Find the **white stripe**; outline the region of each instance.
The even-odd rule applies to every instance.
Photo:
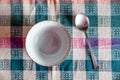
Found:
[[[0,59],[8,59],[8,61],[11,57],[11,55],[10,48],[0,48]]]
[[[34,71],[23,71],[23,80],[36,80],[36,72]]]
[[[86,58],[86,53],[85,55],[86,50],[85,52],[85,47],[83,48],[76,48],[78,49],[73,48],[73,60],[85,60]],[[85,36],[84,32],[81,31],[74,27],[73,28],[73,39],[76,38],[83,38],[84,40],[83,42],[85,43]],[[80,44],[79,43],[79,45],[80,45]],[[73,45],[73,47],[74,47],[74,46]]]
[[[23,59],[27,60],[31,60],[31,59],[28,54],[25,48],[23,48]]]
[[[59,66],[53,66],[52,69],[52,80],[61,80],[60,75],[61,77],[60,73]]]
[[[112,5],[108,4],[98,4],[98,16],[102,15],[105,16],[110,16],[111,14],[111,7],[110,6]]]
[[[11,80],[11,72],[10,71],[0,70],[0,80]]]
[[[72,8],[73,16],[74,16],[80,13],[85,13],[85,8],[84,4],[72,4]]]
[[[35,8],[35,4],[23,4],[23,15],[29,15],[34,12],[35,12],[34,6]]]
[[[98,53],[100,54],[98,54],[99,58],[97,59],[102,60],[106,60],[110,61],[111,59],[111,49],[99,49]]]
[[[52,69],[51,71],[52,67],[48,67],[48,80],[52,80]]]
[[[60,17],[60,5],[58,4],[48,4],[48,20],[58,21],[59,23]]]
[[[99,37],[98,42],[98,59],[101,60],[111,60],[111,27],[98,27],[98,39]]]
[[[36,24],[35,23],[35,4],[23,4],[23,16],[24,14],[23,21],[24,25]]]
[[[10,4],[0,4],[0,15],[11,15],[11,8]]]
[[[99,80],[112,80],[112,72],[99,72]]]
[[[73,80],[86,80],[86,71],[73,71]]]
[[[105,26],[103,27],[99,26],[98,29],[98,37],[101,38],[111,38],[111,29],[110,24],[107,24],[106,28]],[[98,18],[99,18],[99,17],[98,16]],[[110,22],[109,21],[109,23],[110,23]],[[101,25],[101,24],[100,23],[100,25]],[[104,24],[103,23],[103,25],[104,25]]]

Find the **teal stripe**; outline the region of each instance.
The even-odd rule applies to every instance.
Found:
[[[41,21],[49,19],[48,18],[48,8],[47,4],[36,4],[35,7],[36,7],[35,20],[36,23]]]
[[[72,16],[72,5],[70,4],[60,4],[60,23],[63,24],[66,29],[67,29],[71,36],[72,38],[72,26],[73,24],[72,21],[73,23],[72,19],[73,21]],[[67,60],[72,60],[73,52],[72,50],[71,52],[67,58]],[[62,2],[63,1],[59,2],[62,3]]]
[[[47,20],[48,18],[48,7],[46,3],[43,4],[41,3],[42,4],[36,3],[35,8],[36,6],[35,15],[35,22],[37,23],[41,21]],[[46,67],[39,65],[36,63],[35,67],[36,65],[35,69],[36,67],[36,80],[48,80],[48,67]]]
[[[119,62],[120,58],[120,4],[115,1],[112,0],[111,2],[115,2],[111,4],[111,60],[112,58],[111,62],[112,76],[112,80],[120,80],[120,60]]]
[[[0,71],[5,70],[11,70],[10,67],[10,60],[6,59],[0,59]]]
[[[120,25],[120,15],[111,15],[111,27],[118,27],[119,29]]]
[[[85,4],[85,12],[88,16],[90,21],[90,27],[98,27],[98,11],[97,4]]]
[[[85,65],[86,67],[85,62],[85,60],[74,60],[73,65],[74,71],[85,71],[86,70]]]
[[[99,63],[100,67],[99,65],[99,71],[100,71],[103,72],[101,71],[111,72],[111,60],[100,60]]]
[[[22,27],[23,23],[23,5],[19,3],[20,4],[12,4],[11,7],[11,26],[17,26]]]
[[[112,72],[112,80],[120,80],[120,72]]]
[[[72,38],[72,25],[73,25],[72,21],[73,23],[72,19],[73,21],[72,16],[73,18],[72,13],[72,4],[71,3],[73,3],[69,0],[68,2],[70,3],[67,4],[68,3],[64,4],[61,0],[60,3],[60,23],[64,25],[65,27],[69,32]],[[72,73],[73,69],[73,59],[72,61],[73,57],[73,51],[71,51],[71,52],[68,56],[66,60],[60,64],[61,78],[61,80],[73,80],[73,71]]]
[[[85,13],[87,14],[90,21],[89,20],[90,24],[88,27],[89,27],[87,31],[88,36],[89,38],[93,38],[97,40],[94,42],[98,43],[98,5],[96,4],[85,4]],[[86,63],[86,79],[89,80],[93,80],[91,79],[95,80],[94,79],[98,80],[99,78],[98,70],[95,70],[92,63],[91,59],[89,55],[90,55],[90,53],[89,49],[87,49],[86,50],[86,60],[87,58]],[[92,45],[92,49],[94,56],[95,54],[95,56],[98,61],[98,44],[96,44],[94,48]],[[88,43],[86,46],[86,49],[88,47]]]
[[[98,22],[99,27],[110,27],[111,23],[110,24],[111,20],[111,16],[107,15],[108,16],[99,15]]]
[[[86,80],[99,80],[99,73],[97,72],[91,71],[87,71],[86,74]]]
[[[70,4],[60,4],[60,22],[66,27],[72,27],[72,5]]]
[[[23,80],[23,49],[22,51],[23,45],[22,45],[23,43],[22,38],[22,34],[23,20],[23,6],[21,1],[17,0],[15,2],[12,0],[11,1],[11,5],[12,3],[11,8],[11,80]]]
[[[120,72],[120,61],[116,60],[112,60],[112,72]]]
[[[120,5],[118,4],[111,4],[111,32],[112,36],[111,34],[112,39],[111,40],[113,45],[112,46],[112,50],[115,51],[113,50],[115,45],[120,45],[118,44],[114,41],[118,39],[119,41],[120,37]],[[115,38],[115,39],[114,40],[114,38]]]
[[[11,15],[6,15],[2,14],[4,15],[0,15],[0,27],[5,26],[3,27],[10,26],[11,22],[10,21]]]

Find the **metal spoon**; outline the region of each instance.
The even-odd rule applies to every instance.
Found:
[[[88,38],[88,36],[86,32],[89,25],[89,20],[87,16],[83,13],[78,14],[75,18],[75,24],[78,29],[83,31],[85,33],[87,42],[90,50],[90,54],[93,65],[95,69],[99,68],[99,66],[95,57],[93,53],[92,52],[92,48],[90,42]]]

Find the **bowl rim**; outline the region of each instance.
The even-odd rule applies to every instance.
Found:
[[[72,42],[71,37],[69,32],[64,26],[64,25],[59,22],[51,20],[44,20],[39,22],[35,24],[34,24],[28,32],[25,39],[25,49],[27,53],[27,54],[30,58],[31,60],[38,64],[42,66],[48,67],[57,66],[61,64],[67,57],[71,51],[72,46]],[[29,55],[28,50],[26,47],[27,45],[26,44],[27,36],[29,33],[29,32],[32,28],[33,27],[37,24],[42,22],[54,22],[59,24],[57,25],[61,25],[61,27],[65,32],[66,33],[69,40],[69,47],[67,49],[64,57],[61,57],[63,58],[54,64],[49,64],[47,65],[41,64],[37,62],[33,59],[31,59],[33,58]]]

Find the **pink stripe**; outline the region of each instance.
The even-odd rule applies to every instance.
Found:
[[[98,41],[98,48],[101,49],[110,49],[111,47],[111,38],[99,38]],[[74,38],[72,39],[73,49],[84,48],[85,48],[86,43],[85,42],[85,38]],[[0,48],[10,48],[10,38],[0,38]],[[21,39],[23,39],[23,48],[25,48],[25,37]],[[96,46],[97,46],[97,45],[96,44]],[[93,47],[94,47],[94,46],[93,45]]]
[[[23,4],[35,4],[35,0],[23,0]]]
[[[74,50],[75,49],[80,48],[85,48],[85,38],[74,38],[72,39],[73,45]]]
[[[111,38],[99,38],[98,42],[99,44],[98,43],[99,47],[97,48],[104,49],[110,49],[111,47]]]
[[[0,38],[0,48],[10,48],[11,47],[10,38]],[[23,42],[23,48],[25,48],[25,38],[22,38]]]
[[[10,48],[10,38],[0,38],[0,48]]]
[[[111,2],[111,0],[97,0],[97,3],[100,4],[110,4]],[[114,2],[116,2],[115,0]]]
[[[101,49],[110,49],[111,47],[111,38],[99,38],[98,40],[98,48]],[[86,42],[85,43],[85,38],[74,38],[72,39],[73,43],[73,49],[85,48]],[[96,47],[97,45],[95,45],[91,47]]]
[[[0,4],[10,4],[10,0],[0,0]]]

